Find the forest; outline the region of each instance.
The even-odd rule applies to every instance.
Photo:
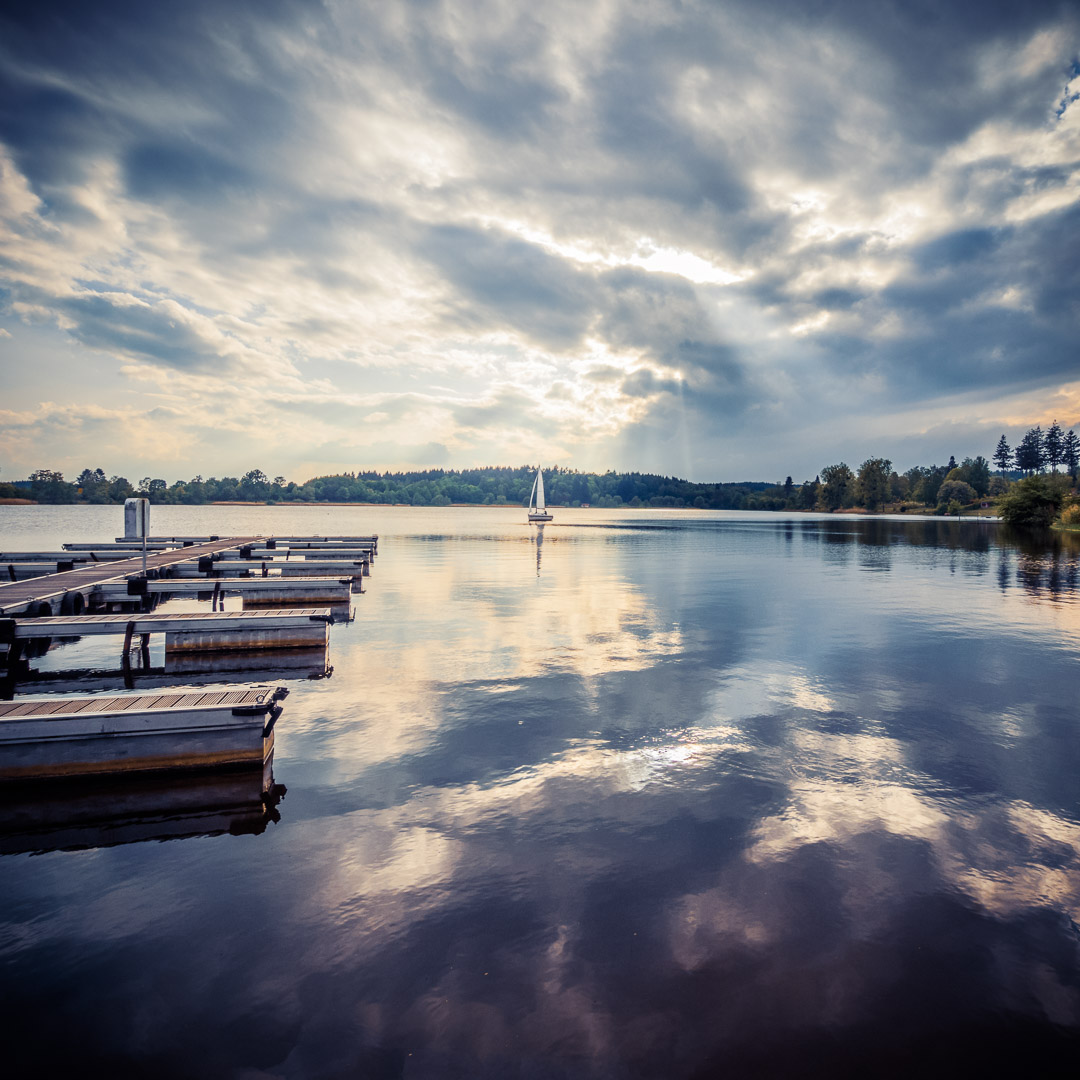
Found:
[[[981,455],[911,468],[899,474],[888,458],[868,458],[855,470],[843,462],[824,467],[813,479],[796,484],[791,476],[774,483],[758,481],[699,483],[652,473],[590,473],[559,467],[544,470],[549,506],[638,507],[738,510],[865,511],[956,513],[964,507],[1003,496],[1018,479],[1063,469],[1075,484],[1080,453],[1080,441],[1073,430],[1065,431],[1055,422],[1045,433],[1038,427],[1031,429],[1014,451],[1003,434],[990,460]],[[119,475],[107,476],[103,470],[86,468],[70,482],[57,470],[38,469],[25,481],[0,484],[0,499],[27,499],[42,503],[117,503],[138,495],[160,504],[204,504],[218,502],[306,503],[364,503],[426,506],[469,505],[525,505],[536,473],[533,465],[452,470],[436,469],[400,472],[356,471],[315,477],[298,484],[279,475],[272,478],[256,467],[240,477],[197,477],[167,483],[166,479],[145,477],[136,484]]]

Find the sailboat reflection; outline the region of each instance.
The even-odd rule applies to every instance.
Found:
[[[536,549],[536,574],[538,578],[540,577],[542,553],[542,547],[544,536],[544,527],[541,523],[537,528]]]
[[[76,781],[37,781],[0,787],[0,854],[31,853],[92,848],[152,840],[160,841],[199,836],[262,834],[270,822],[280,821],[279,803],[286,793],[286,786],[273,782],[272,753],[263,765],[241,769],[112,776]]]

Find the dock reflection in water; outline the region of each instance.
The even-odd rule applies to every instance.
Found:
[[[230,650],[221,652],[177,652],[158,650],[160,663],[151,662],[149,653],[139,649],[132,650],[130,667],[118,669],[93,666],[79,666],[73,649],[58,655],[55,649],[48,653],[49,666],[27,666],[9,688],[0,685],[0,697],[10,698],[17,687],[22,692],[129,689],[149,689],[178,685],[178,680],[220,683],[266,683],[283,680],[328,678],[334,673],[328,648],[315,648]],[[95,642],[87,652],[102,663],[115,659],[115,648],[108,650]],[[82,644],[78,638],[71,645]]]
[[[159,841],[200,836],[262,834],[269,823],[280,821],[279,803],[286,793],[285,786],[274,782],[272,754],[263,765],[254,767],[107,777],[77,781],[41,781],[0,785],[0,854],[77,850],[148,841]]]

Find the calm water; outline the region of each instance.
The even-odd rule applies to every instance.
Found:
[[[265,829],[0,857],[0,1023],[20,1074],[72,1068],[173,1077],[553,1077],[1073,1075],[1080,1049],[1080,592],[1073,538],[1018,547],[991,525],[725,514],[559,511],[539,550],[519,510],[216,507],[153,509],[155,532],[379,532],[380,554],[353,623],[332,628],[333,678],[292,685],[277,732],[274,776],[288,791]],[[119,508],[0,508],[0,548],[115,537]]]

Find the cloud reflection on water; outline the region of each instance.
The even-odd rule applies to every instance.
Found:
[[[216,1013],[205,1029],[249,1032],[267,1075],[518,1075],[526,1062],[541,1075],[594,1076],[729,1074],[794,1075],[766,1053],[830,1063],[841,1046],[875,1074],[941,1031],[964,1048],[1024,1020],[1039,1040],[1080,1029],[1080,819],[1072,684],[1077,651],[1074,594],[1016,587],[1013,549],[923,544],[922,524],[823,523],[851,552],[889,543],[888,572],[864,573],[865,560],[827,561],[815,521],[790,529],[763,519],[723,529],[593,530],[545,546],[543,576],[536,579],[534,546],[485,522],[485,537],[387,542],[353,625],[334,628],[334,679],[296,688],[280,726],[277,772],[290,788],[279,826],[247,847],[179,844],[143,856],[96,853],[97,872],[59,857],[24,870],[26,895],[52,875],[65,898],[79,879],[88,898],[28,920],[17,901],[6,918],[34,935],[3,952],[31,986],[50,977],[31,964],[49,950],[79,959],[74,1030],[93,1047],[124,1046],[126,1037],[90,1001],[90,984],[129,987],[119,998],[152,1048],[167,1043],[162,1017],[132,989],[131,965],[168,965],[180,987],[168,1000],[189,1026],[204,1000]],[[147,924],[167,898],[174,922]],[[1010,566],[1004,593],[995,569]]]
[[[338,862],[338,874],[319,883],[318,903],[338,912],[357,964],[425,938],[467,904],[494,905],[492,918],[523,920],[514,954],[487,957],[516,1006],[484,999],[483,976],[451,966],[429,987],[397,988],[398,1017],[382,1009],[377,1040],[413,1038],[484,1057],[512,1042],[540,1055],[560,1049],[601,1064],[669,1037],[673,1017],[641,991],[626,996],[608,954],[595,951],[596,911],[604,884],[631,906],[613,918],[648,951],[651,978],[704,975],[717,1004],[716,973],[736,965],[749,1001],[773,1001],[767,1022],[784,1029],[865,1024],[904,973],[884,965],[864,966],[852,949],[895,949],[895,941],[920,937],[910,920],[927,904],[945,905],[927,928],[930,952],[941,953],[950,932],[1004,942],[1045,911],[1075,921],[1080,913],[1080,825],[1022,799],[975,799],[943,778],[948,759],[917,745],[923,715],[939,692],[938,672],[913,680],[903,653],[917,625],[940,647],[955,632],[951,609],[954,569],[940,550],[901,549],[882,565],[903,564],[903,588],[868,586],[888,611],[871,630],[860,623],[858,649],[879,658],[876,669],[837,666],[836,652],[856,645],[850,633],[837,633],[811,666],[764,659],[765,642],[746,624],[739,649],[716,654],[716,628],[684,593],[676,612],[647,577],[613,574],[608,564],[544,566],[559,591],[499,598],[520,588],[516,559],[486,570],[483,586],[455,587],[455,621],[466,628],[449,641],[424,637],[406,663],[414,671],[445,671],[447,649],[464,669],[499,660],[492,678],[448,684],[428,679],[422,692],[433,711],[427,752],[447,751],[447,725],[528,722],[537,694],[579,716],[536,756],[468,783],[432,782],[410,788],[407,803],[364,811],[353,823],[362,835],[386,841]],[[1080,998],[1074,981],[1019,952],[991,984],[999,999],[1062,1024],[1080,1024]],[[1030,687],[1006,676],[1007,695],[995,713],[980,702],[951,701],[941,715],[948,729],[967,722],[979,744],[1028,737],[1045,709],[1024,701]],[[1071,632],[1071,611],[1037,617],[1018,592],[1007,606],[969,590],[967,631],[1000,623],[1005,634]],[[711,1016],[711,1040],[737,1042],[765,1022],[736,1007],[725,1017]],[[828,618],[829,600],[808,580],[795,593]],[[680,688],[669,712],[657,709],[652,680]],[[755,598],[766,622],[784,606],[774,589]],[[618,881],[638,879],[650,902],[641,909]],[[850,592],[839,604],[849,619],[868,596]],[[969,661],[960,651],[943,657],[946,671]],[[973,755],[985,769],[999,766],[991,752]],[[792,956],[801,957],[806,982],[792,976]],[[721,578],[741,585],[738,566]],[[685,834],[666,851],[663,837]],[[904,731],[913,710],[920,723]],[[986,576],[986,558],[972,566]]]

